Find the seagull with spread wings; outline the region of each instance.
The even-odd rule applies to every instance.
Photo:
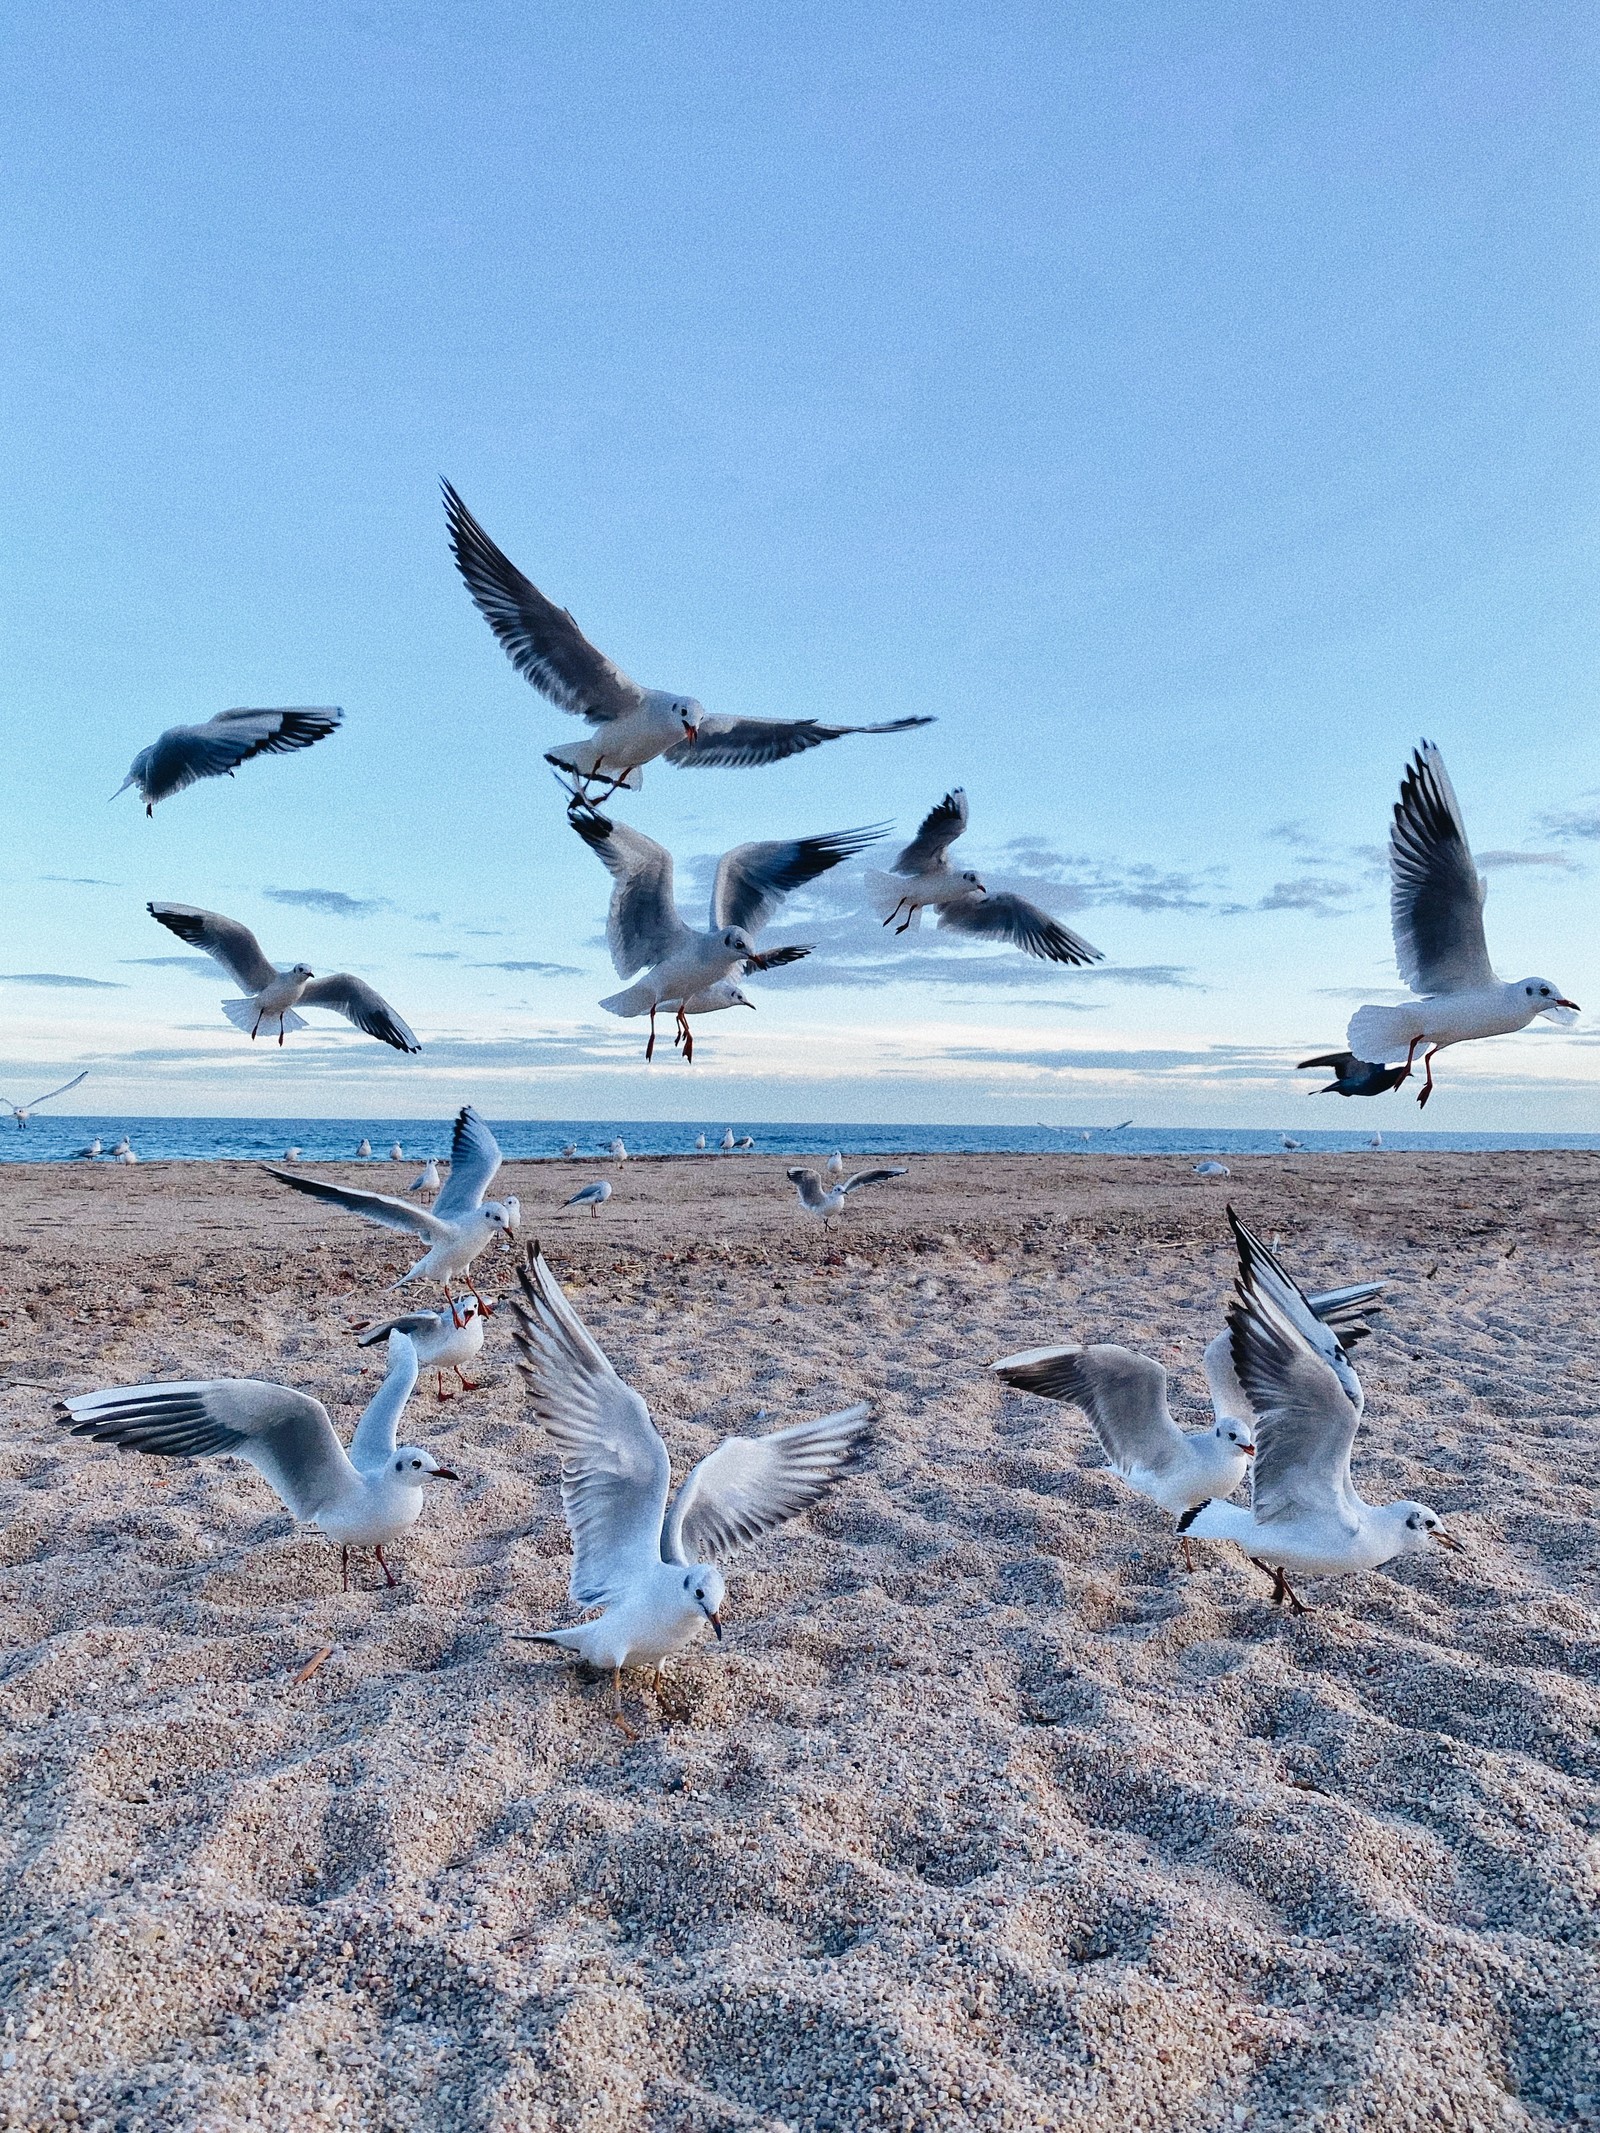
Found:
[[[885,1167],[870,1169],[828,1184],[816,1170],[803,1165],[786,1169],[786,1177],[795,1185],[798,1202],[802,1209],[818,1217],[826,1231],[830,1218],[842,1212],[847,1195],[857,1189],[908,1175],[905,1167]]]
[[[438,1280],[453,1311],[452,1279],[463,1279],[482,1309],[489,1309],[470,1278],[471,1264],[497,1236],[509,1242],[520,1222],[520,1201],[510,1194],[495,1202],[484,1197],[502,1163],[501,1151],[491,1131],[471,1106],[465,1106],[455,1120],[449,1176],[431,1210],[396,1197],[269,1168],[269,1174],[291,1188],[387,1228],[408,1232],[426,1242],[429,1250],[390,1286],[399,1288],[416,1279]]]
[[[919,924],[923,908],[935,908],[941,929],[1003,942],[1043,960],[1078,966],[1103,961],[1102,953],[1034,904],[1011,892],[990,893],[976,872],[955,870],[949,862],[949,849],[968,827],[968,803],[964,789],[953,789],[927,814],[914,839],[899,853],[889,872],[868,875],[868,891],[886,927],[898,918],[897,935]]]
[[[1503,983],[1490,964],[1483,921],[1486,886],[1475,865],[1458,802],[1437,746],[1423,741],[1408,766],[1394,810],[1389,845],[1392,929],[1399,972],[1419,999],[1399,1006],[1364,1005],[1347,1026],[1347,1045],[1358,1061],[1380,1066],[1402,1059],[1408,1074],[1420,1046],[1426,1045],[1425,1080],[1417,1102],[1425,1106],[1433,1092],[1433,1060],[1441,1049],[1457,1043],[1520,1031],[1542,1016],[1566,1026],[1581,1012],[1552,981],[1537,977]]]
[[[643,766],[661,756],[678,767],[751,767],[777,762],[849,734],[893,734],[934,722],[927,716],[914,716],[868,726],[827,725],[813,719],[781,721],[706,715],[697,699],[683,693],[641,688],[588,641],[569,611],[554,604],[515,567],[475,520],[449,481],[442,483],[452,551],[469,593],[517,670],[557,708],[585,719],[594,731],[592,739],[548,750],[545,760],[574,779],[574,802],[587,798],[589,784],[604,780],[598,799],[620,788],[638,790]]]
[[[724,854],[718,864],[710,900],[709,927],[699,931],[683,921],[674,902],[672,856],[665,848],[632,827],[615,823],[590,808],[570,813],[571,825],[612,874],[614,883],[607,923],[607,943],[619,977],[645,974],[625,990],[599,1001],[602,1009],[624,1018],[649,1014],[651,1027],[645,1057],[653,1058],[656,1013],[667,1005],[676,1011],[676,1041],[692,1062],[693,1042],[685,1003],[727,977],[789,963],[810,952],[803,946],[758,952],[754,939],[788,893],[812,881],[882,837],[882,827],[866,827],[786,841],[746,843]]]
[[[725,1584],[721,1566],[738,1551],[802,1513],[826,1494],[863,1448],[870,1429],[866,1404],[756,1438],[729,1437],[691,1469],[668,1509],[671,1461],[643,1398],[621,1380],[570,1304],[541,1254],[518,1272],[526,1300],[514,1303],[522,1370],[532,1407],[561,1457],[561,1497],[574,1548],[569,1594],[577,1608],[602,1611],[597,1620],[540,1633],[531,1639],[574,1653],[588,1666],[613,1674],[613,1722],[636,1738],[622,1711],[622,1669],[648,1668],[659,1696],[662,1664],[710,1627],[720,1641]]]
[[[19,1131],[27,1127],[32,1111],[42,1104],[71,1091],[87,1078],[89,1070],[83,1070],[68,1083],[20,1104],[13,1104],[8,1097],[0,1095],[0,1104],[4,1104],[15,1121]]]
[[[260,755],[299,751],[330,735],[342,723],[343,713],[338,707],[227,710],[202,724],[169,728],[137,755],[114,799],[131,786],[137,787],[149,817],[155,805],[204,778],[234,774],[239,765]]]
[[[149,902],[150,915],[180,938],[208,954],[243,990],[246,997],[221,1002],[226,1017],[254,1040],[263,1027],[276,1025],[278,1045],[283,1045],[285,1034],[308,1026],[295,1010],[297,1005],[325,1007],[342,1015],[359,1030],[407,1054],[421,1050],[417,1037],[370,985],[346,972],[319,978],[302,962],[282,971],[266,958],[254,934],[243,924],[216,913],[180,904]]]

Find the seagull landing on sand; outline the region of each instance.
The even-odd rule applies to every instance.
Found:
[[[788,893],[811,882],[881,837],[881,827],[860,828],[787,841],[748,843],[728,851],[719,861],[711,893],[708,929],[694,929],[680,917],[673,897],[673,859],[666,849],[638,831],[590,810],[569,815],[573,827],[612,874],[614,883],[607,923],[607,941],[618,976],[646,973],[624,991],[600,1000],[602,1009],[624,1018],[649,1014],[651,1029],[644,1056],[653,1058],[656,1011],[676,1002],[677,1036],[687,1062],[693,1059],[693,1039],[681,1002],[726,978],[793,960],[809,951],[802,948],[759,953],[754,939]]]
[[[631,1738],[636,1736],[622,1713],[622,1669],[649,1668],[659,1696],[662,1664],[710,1627],[720,1640],[724,1581],[720,1566],[733,1554],[817,1503],[859,1453],[869,1432],[869,1411],[865,1404],[759,1438],[729,1437],[690,1470],[669,1510],[669,1456],[640,1395],[622,1382],[567,1300],[542,1257],[532,1254],[532,1270],[519,1273],[527,1302],[515,1305],[530,1404],[561,1456],[561,1496],[574,1547],[569,1596],[578,1608],[604,1610],[599,1619],[531,1638],[574,1653],[590,1666],[613,1674],[613,1721]]]
[[[444,1388],[443,1371],[451,1368],[465,1391],[477,1390],[477,1381],[467,1380],[462,1367],[480,1355],[484,1339],[484,1319],[495,1307],[466,1298],[435,1313],[412,1313],[384,1323],[364,1326],[358,1333],[358,1346],[369,1347],[397,1332],[406,1336],[414,1344],[419,1370],[432,1370],[436,1378],[436,1397],[441,1404],[456,1396]]]
[[[309,1521],[340,1548],[346,1590],[350,1548],[372,1548],[389,1586],[398,1584],[383,1556],[383,1546],[410,1528],[421,1514],[428,1480],[459,1478],[420,1447],[397,1445],[397,1426],[418,1374],[417,1351],[403,1332],[389,1334],[387,1377],[363,1413],[347,1455],[320,1401],[278,1384],[249,1380],[154,1384],[103,1391],[63,1402],[71,1432],[127,1450],[174,1457],[232,1454],[253,1464],[297,1520]]]
[[[958,788],[948,793],[926,816],[914,839],[897,856],[889,873],[868,875],[868,891],[885,927],[898,918],[897,935],[920,923],[923,908],[936,908],[940,927],[973,936],[999,940],[1044,960],[1079,966],[1103,961],[1102,953],[1033,904],[1012,893],[990,894],[976,872],[953,870],[947,852],[968,826],[968,804],[964,790]]]
[[[1305,1313],[1305,1301],[1273,1256],[1229,1210],[1240,1255],[1236,1291],[1228,1313],[1231,1361],[1257,1421],[1250,1510],[1213,1500],[1183,1514],[1178,1530],[1196,1538],[1234,1540],[1273,1580],[1273,1602],[1305,1611],[1287,1577],[1347,1575],[1435,1545],[1462,1550],[1430,1507],[1410,1500],[1374,1508],[1358,1497],[1350,1477],[1350,1457],[1363,1406],[1360,1384],[1337,1337]]]
[[[1297,1071],[1315,1068],[1329,1069],[1335,1076],[1334,1080],[1312,1093],[1338,1093],[1344,1097],[1377,1096],[1395,1088],[1409,1076],[1409,1065],[1388,1066],[1360,1059],[1348,1050],[1314,1057],[1299,1062]]]
[[[32,1111],[42,1104],[67,1093],[78,1086],[87,1077],[89,1070],[83,1070],[68,1083],[20,1104],[15,1104],[7,1097],[0,1095],[0,1104],[4,1104],[20,1130],[27,1128]]]
[[[1417,1102],[1425,1106],[1433,1091],[1433,1059],[1448,1045],[1520,1031],[1542,1016],[1564,1025],[1575,1021],[1580,1011],[1552,981],[1537,977],[1508,982],[1498,980],[1489,959],[1482,919],[1486,887],[1472,857],[1460,808],[1437,747],[1424,741],[1408,766],[1394,811],[1389,844],[1392,930],[1400,975],[1420,998],[1400,1006],[1366,1005],[1357,1010],[1347,1029],[1347,1046],[1360,1060],[1381,1063],[1403,1060],[1408,1074],[1419,1046],[1426,1045],[1425,1080]]]
[[[359,1030],[407,1054],[421,1050],[417,1038],[374,989],[354,976],[340,972],[320,979],[303,963],[281,971],[266,958],[252,932],[241,923],[215,913],[179,904],[152,902],[146,906],[153,918],[184,941],[205,951],[244,991],[246,998],[223,1000],[223,1012],[233,1024],[254,1039],[262,1029],[276,1025],[278,1045],[283,1045],[285,1034],[308,1026],[294,1010],[297,1005],[325,1007],[342,1015]]]
[[[233,775],[239,765],[259,755],[301,751],[332,733],[342,723],[342,710],[332,707],[267,710],[236,709],[223,712],[204,724],[170,728],[137,755],[117,795],[136,785],[150,817],[154,805],[206,777]]]
[[[858,1173],[829,1189],[816,1171],[808,1167],[795,1167],[787,1170],[786,1175],[795,1186],[799,1203],[803,1209],[818,1216],[826,1230],[830,1217],[842,1212],[847,1194],[859,1188],[905,1176],[907,1172],[904,1167],[877,1168]]]
[[[608,1180],[601,1179],[582,1188],[563,1203],[567,1207],[588,1206],[594,1219],[598,1219],[600,1209],[612,1195],[613,1188]]]
[[[513,1195],[494,1202],[483,1197],[501,1165],[501,1152],[491,1131],[469,1105],[455,1119],[450,1176],[431,1211],[398,1198],[268,1168],[269,1174],[296,1190],[382,1226],[410,1233],[426,1241],[430,1249],[390,1286],[398,1288],[418,1279],[437,1280],[452,1305],[451,1280],[460,1277],[483,1306],[469,1271],[474,1260],[497,1236],[509,1242],[520,1222],[520,1203]]]
[[[641,688],[587,641],[570,612],[553,604],[515,567],[478,524],[448,481],[442,484],[452,549],[470,594],[517,670],[554,705],[587,721],[595,737],[549,750],[544,759],[573,779],[573,805],[585,802],[591,782],[603,781],[600,800],[620,788],[639,789],[642,767],[661,756],[678,767],[747,767],[776,762],[846,735],[897,733],[933,722],[923,715],[867,726],[826,726],[814,720],[780,721],[708,717],[696,699],[683,693]]]

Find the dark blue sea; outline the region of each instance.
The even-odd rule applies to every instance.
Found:
[[[842,1151],[871,1154],[1080,1152],[1156,1156],[1284,1153],[1283,1134],[1265,1130],[1127,1125],[1102,1127],[879,1125],[846,1122],[798,1125],[716,1117],[694,1124],[617,1119],[489,1121],[508,1160],[555,1157],[571,1142],[583,1157],[599,1158],[619,1135],[632,1155],[692,1154],[700,1132],[714,1151],[726,1130],[752,1138],[757,1154],[804,1158]],[[72,1161],[98,1136],[107,1155],[125,1135],[141,1161],[255,1161],[280,1159],[294,1147],[307,1162],[350,1161],[363,1137],[370,1141],[374,1166],[386,1170],[389,1150],[398,1141],[408,1162],[449,1153],[451,1119],[172,1118],[117,1116],[54,1118],[40,1112],[23,1131],[0,1120],[0,1161]],[[1600,1148],[1600,1134],[1434,1133],[1393,1128],[1363,1112],[1347,1130],[1308,1130],[1296,1136],[1307,1153],[1364,1151],[1379,1130],[1386,1151],[1471,1151]]]

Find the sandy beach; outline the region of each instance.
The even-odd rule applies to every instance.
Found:
[[[618,1369],[648,1398],[679,1473],[723,1434],[872,1400],[875,1448],[831,1499],[733,1567],[724,1642],[679,1663],[680,1718],[630,1696],[645,1738],[630,1747],[562,1657],[506,1633],[572,1619],[554,1459],[524,1411],[505,1312],[492,1322],[476,1390],[441,1406],[419,1387],[405,1429],[462,1473],[393,1555],[398,1591],[365,1559],[346,1595],[336,1554],[241,1464],[120,1458],[57,1429],[53,1396],[154,1377],[268,1376],[317,1395],[346,1437],[376,1378],[351,1326],[388,1309],[406,1242],[319,1209],[245,1166],[17,1167],[0,1172],[8,1252],[0,1298],[0,1853],[4,1892],[0,2123],[8,2127],[636,2129],[1067,2128],[1537,2128],[1600,2125],[1600,1660],[1595,1205],[1600,1156],[1576,1154],[1240,1158],[1220,1189],[1176,1159],[915,1157],[908,1178],[853,1197],[835,1236],[800,1216],[777,1160],[716,1157],[627,1163],[600,1221],[557,1207],[594,1166],[510,1164],[501,1180]],[[1165,1362],[1181,1422],[1201,1417],[1200,1358],[1232,1279],[1227,1195],[1311,1287],[1382,1275],[1388,1307],[1357,1355],[1368,1397],[1355,1474],[1365,1495],[1430,1501],[1471,1552],[1307,1590],[1303,1619],[1274,1611],[1259,1573],[1219,1544],[1186,1576],[1164,1519],[1110,1479],[1081,1415],[999,1389],[986,1364],[1045,1339],[1121,1340]]]

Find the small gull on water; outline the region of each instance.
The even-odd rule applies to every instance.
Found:
[[[369,1138],[363,1137],[358,1144],[355,1154],[357,1160],[364,1160],[372,1157],[372,1147]]]
[[[266,958],[254,934],[244,924],[216,913],[180,904],[149,902],[150,915],[181,939],[207,953],[243,990],[246,997],[221,1002],[225,1016],[254,1040],[263,1027],[276,1025],[278,1045],[283,1045],[285,1034],[308,1026],[294,1010],[297,1005],[324,1007],[341,1015],[359,1030],[407,1054],[421,1050],[416,1036],[371,986],[346,972],[318,978],[303,962],[281,970]]]
[[[93,1160],[99,1157],[102,1152],[102,1141],[96,1136],[87,1146],[75,1152],[75,1159]]]
[[[155,805],[207,777],[229,775],[255,756],[299,751],[330,735],[340,724],[344,713],[336,707],[273,709],[232,709],[200,725],[170,727],[136,756],[114,799],[131,786],[137,786],[149,817]]]

